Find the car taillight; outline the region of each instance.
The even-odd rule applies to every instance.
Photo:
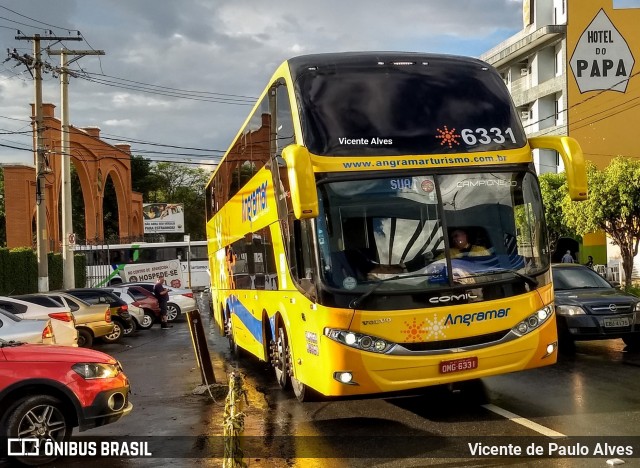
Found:
[[[193,293],[185,293],[181,295],[191,298],[193,298]]]
[[[68,312],[60,312],[56,313],[52,313],[48,314],[49,317],[54,319],[59,320],[66,322],[73,322],[74,317],[73,317],[72,313]]]
[[[120,305],[120,310],[123,312],[127,312],[128,310],[128,305],[126,304],[121,306]]]
[[[105,313],[105,320],[107,323],[111,323],[111,312],[108,308],[107,311]]]
[[[42,333],[42,338],[43,340],[52,339],[53,337],[53,331],[50,323],[48,323],[46,327],[44,329]]]

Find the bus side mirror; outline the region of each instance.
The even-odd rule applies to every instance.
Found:
[[[586,200],[588,197],[586,169],[583,153],[579,144],[576,140],[570,137],[562,136],[544,136],[530,138],[529,142],[531,149],[551,149],[557,151],[562,158],[564,163],[569,193],[571,200],[576,201]]]
[[[315,177],[313,171],[310,155],[306,147],[299,145],[289,145],[283,149],[282,156],[286,163],[289,182],[289,188],[291,195],[291,201],[296,219],[307,219],[317,217],[319,212],[318,201]]]

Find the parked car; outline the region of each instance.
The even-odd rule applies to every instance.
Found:
[[[175,321],[180,315],[197,309],[197,303],[192,290],[187,288],[176,288],[164,285],[165,288],[169,290],[169,296],[167,306],[167,320],[171,322]],[[119,284],[119,287],[135,285],[143,288],[152,294],[153,294],[155,283],[131,282]]]
[[[114,324],[112,321],[110,308],[108,304],[90,304],[81,299],[64,292],[51,292],[42,294],[52,298],[70,308],[75,318],[75,325],[78,332],[78,346],[83,347],[91,347],[93,343],[94,339],[113,334],[114,330]]]
[[[636,323],[634,318],[640,310],[640,298],[619,290],[590,268],[577,264],[553,264],[552,268],[560,349],[571,350],[576,340],[592,340],[621,338],[629,347],[640,347],[640,324]]]
[[[51,298],[51,301],[57,305],[46,306],[13,297],[5,296],[0,296],[0,307],[6,311],[18,316],[23,319],[52,319],[51,322],[57,345],[77,346],[78,334],[75,328],[74,318],[69,308],[61,305]]]
[[[29,343],[34,344],[55,344],[53,329],[51,325],[51,319],[41,319],[23,320],[18,316],[0,309],[0,339],[10,342],[12,341]]]
[[[81,299],[90,304],[105,304],[110,307],[111,317],[114,326],[113,333],[102,336],[101,340],[110,343],[117,341],[122,335],[127,336],[133,333],[136,328],[136,324],[127,304],[115,295],[98,288],[77,288],[64,291],[74,297]]]
[[[0,340],[0,401],[0,439],[8,438],[69,440],[75,426],[81,431],[115,422],[132,410],[133,406],[129,400],[129,382],[119,362],[110,356],[94,350],[59,346],[12,343]],[[56,457],[23,457],[20,462],[33,465],[52,461]]]
[[[129,308],[133,310],[137,308],[142,311],[143,315],[137,324],[142,329],[150,329],[155,321],[159,321],[160,313],[160,308],[157,299],[145,289],[138,286],[123,286],[103,288],[104,290],[112,292],[129,304]]]

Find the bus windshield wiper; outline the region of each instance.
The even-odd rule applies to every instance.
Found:
[[[365,292],[360,296],[354,299],[350,302],[349,307],[355,309],[361,302],[372,294],[378,287],[384,283],[392,281],[399,279],[408,279],[412,278],[429,277],[438,276],[442,273],[439,272],[435,273],[427,273],[405,274],[399,274],[391,277],[380,279],[374,284]]]
[[[522,279],[531,286],[536,287],[538,286],[538,281],[531,276],[524,274],[512,269],[494,269],[490,270],[486,270],[480,271],[469,275],[461,276],[454,279],[462,279],[466,278],[479,277],[487,275],[496,275],[506,273],[510,273]]]

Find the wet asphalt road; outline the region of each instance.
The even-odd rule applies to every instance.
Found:
[[[244,376],[249,393],[244,444],[248,466],[372,467],[473,466],[516,466],[605,467],[608,460],[619,458],[628,466],[640,466],[640,354],[627,351],[620,340],[580,343],[574,356],[562,358],[556,366],[475,381],[453,388],[432,388],[417,396],[324,401],[299,404],[291,392],[281,392],[265,364],[246,357],[236,361],[230,358],[226,340],[213,331],[208,339],[217,379],[225,382],[227,373],[237,366]],[[201,383],[186,322],[181,322],[168,332],[155,327],[126,339],[121,343],[95,347],[120,359],[132,384],[133,413],[116,423],[82,433],[74,432],[74,436],[113,437],[126,436],[133,440],[161,436],[166,438],[154,440],[174,449],[172,459],[144,458],[100,458],[91,460],[91,467],[165,466],[222,466],[219,456],[218,437],[222,432],[223,396],[214,401],[206,396],[193,395],[191,391]],[[528,446],[532,444],[545,450],[555,443],[575,448],[585,444],[591,451],[597,442],[633,446],[633,455],[615,456],[608,454],[591,458],[522,458],[472,457],[469,444]],[[48,466],[63,467],[87,467],[87,461],[80,458],[64,458]],[[216,449],[212,449],[197,436],[209,436]],[[192,454],[200,458],[181,458]]]

